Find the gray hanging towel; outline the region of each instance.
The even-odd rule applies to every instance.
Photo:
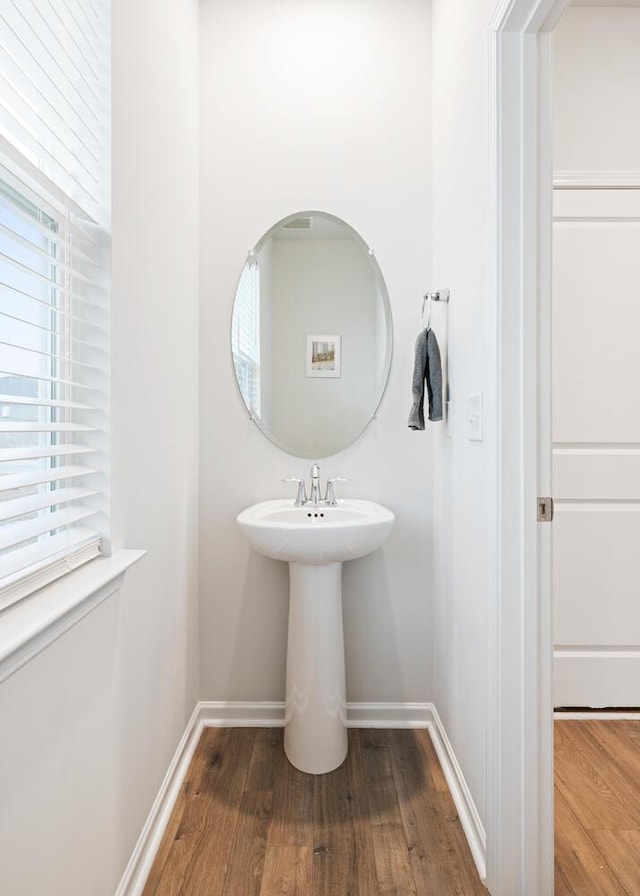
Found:
[[[416,430],[425,430],[424,407],[425,382],[427,390],[429,410],[428,419],[433,422],[443,420],[442,391],[442,375],[440,351],[435,334],[430,328],[426,328],[418,335],[415,346],[415,358],[412,385],[413,403],[408,421],[409,428]]]

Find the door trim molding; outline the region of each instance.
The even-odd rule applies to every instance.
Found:
[[[536,523],[536,496],[547,492],[551,466],[550,432],[546,415],[538,416],[539,401],[548,406],[550,379],[538,347],[538,331],[548,325],[550,294],[550,259],[553,171],[550,103],[551,33],[569,0],[499,0],[489,26],[490,112],[491,290],[492,358],[491,391],[496,397],[493,537],[494,557],[489,628],[489,688],[487,760],[487,885],[493,896],[540,896],[553,892],[553,777],[551,677],[552,667],[550,527]],[[541,447],[548,436],[548,459]]]

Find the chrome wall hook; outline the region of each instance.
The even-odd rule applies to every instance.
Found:
[[[424,309],[424,302],[428,301],[448,303],[450,299],[450,289],[447,288],[431,292],[425,294],[423,302],[423,311]]]

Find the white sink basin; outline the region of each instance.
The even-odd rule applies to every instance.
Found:
[[[342,500],[335,506],[311,506],[295,507],[290,498],[263,502],[252,506],[239,514],[237,521],[252,547],[258,552],[275,559],[311,565],[340,562],[364,556],[380,547],[392,528],[395,518],[391,511],[379,504],[364,500],[352,499]]]
[[[296,768],[311,774],[322,774],[337,768],[347,755],[346,693],[341,585],[342,562],[364,556],[380,547],[392,528],[396,516],[389,510],[373,502],[352,499],[342,500],[335,506],[295,506],[290,499],[261,502],[246,509],[236,519],[252,548],[268,557],[289,562],[290,576],[290,592],[287,658],[284,747],[286,755]]]

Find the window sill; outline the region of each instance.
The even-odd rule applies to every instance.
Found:
[[[113,556],[97,558],[11,606],[0,615],[0,682],[5,680],[78,622],[121,587],[126,570],[144,556],[145,550],[122,550]]]

